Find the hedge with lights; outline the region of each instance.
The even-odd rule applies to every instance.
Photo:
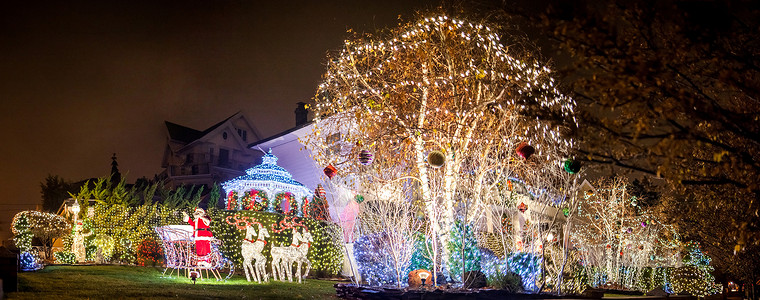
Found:
[[[95,214],[91,221],[94,234],[91,243],[98,247],[104,260],[114,259],[122,263],[135,264],[137,249],[145,239],[158,239],[153,228],[172,224],[184,224],[180,219],[178,211],[171,210],[160,204],[146,204],[135,207],[119,204],[107,205],[99,202],[95,207]]]
[[[215,237],[223,242],[219,248],[223,255],[229,259],[237,266],[242,266],[241,244],[244,238],[246,225],[260,223],[268,229],[270,236],[262,253],[271,262],[270,246],[290,245],[292,241],[293,227],[300,231],[303,227],[307,228],[315,240],[311,245],[307,257],[311,261],[313,271],[319,276],[328,276],[338,274],[343,265],[343,251],[337,231],[336,225],[309,218],[302,218],[267,212],[251,211],[228,211],[210,210],[208,213],[211,220],[210,228]],[[255,229],[259,228],[254,225]]]

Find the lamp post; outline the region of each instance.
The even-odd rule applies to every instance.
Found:
[[[77,199],[75,199],[75,203],[70,207],[70,211],[73,213],[74,217],[74,222],[75,226],[76,226],[78,218],[78,214],[80,211],[80,206]]]

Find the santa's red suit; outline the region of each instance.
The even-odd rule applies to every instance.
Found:
[[[210,220],[206,217],[194,215],[195,219],[194,220],[189,217],[185,220],[194,228],[194,236],[195,242],[196,254],[201,257],[206,255],[211,252],[211,248],[210,241],[213,236],[209,228]]]

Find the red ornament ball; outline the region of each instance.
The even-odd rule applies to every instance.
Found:
[[[528,159],[531,155],[535,153],[535,148],[534,148],[525,142],[521,142],[518,146],[516,150],[517,154],[521,157],[525,159]]]

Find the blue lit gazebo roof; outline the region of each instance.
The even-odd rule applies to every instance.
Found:
[[[271,197],[283,192],[288,192],[292,193],[299,199],[313,196],[313,192],[298,181],[293,180],[291,174],[283,168],[277,165],[278,158],[270,150],[262,159],[262,163],[246,170],[246,175],[240,176],[221,184],[225,192],[236,191],[240,196],[244,192],[253,189],[265,191]]]

